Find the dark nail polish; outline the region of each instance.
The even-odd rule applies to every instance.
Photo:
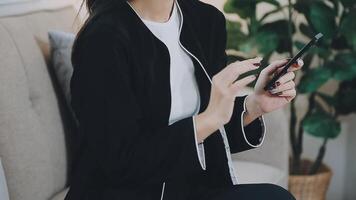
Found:
[[[276,95],[280,95],[284,92],[279,92],[277,93],[276,94]]]
[[[253,65],[257,67],[260,67],[261,63],[254,63]]]
[[[277,86],[280,86],[281,84],[278,80],[276,83]]]

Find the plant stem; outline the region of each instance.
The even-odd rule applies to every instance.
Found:
[[[289,24],[288,29],[288,35],[290,39],[291,44],[289,50],[290,57],[293,57],[293,41],[292,28],[293,24],[292,17],[292,4],[291,0],[288,0],[288,26]]]
[[[290,106],[290,112],[291,116],[290,119],[290,139],[292,150],[291,170],[291,174],[297,174],[299,173],[300,165],[300,154],[298,150],[298,145],[296,140],[296,136],[297,118],[295,104],[295,99],[293,99]],[[292,17],[292,4],[291,0],[288,0],[288,34],[290,41],[289,53],[289,57],[293,57],[293,47],[292,24],[293,26]]]
[[[311,167],[308,174],[311,175],[316,174],[319,170],[322,164],[322,161],[324,157],[326,150],[326,143],[327,145],[328,138],[324,138],[324,139],[323,143],[319,150],[317,157],[315,161]]]
[[[297,155],[296,136],[296,129],[297,119],[295,105],[295,99],[293,99],[290,106],[290,112],[291,116],[290,119],[290,141],[292,149],[292,155],[291,174],[295,174],[297,173],[298,165]]]

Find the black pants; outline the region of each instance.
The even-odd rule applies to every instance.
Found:
[[[279,186],[272,184],[240,184],[238,185],[234,185],[226,188],[222,188],[213,190],[205,191],[202,190],[198,192],[196,197],[193,198],[203,200],[295,200],[292,194],[291,194],[285,189]]]

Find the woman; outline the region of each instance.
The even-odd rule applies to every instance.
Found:
[[[261,184],[243,185],[238,183],[238,177],[231,162],[231,153],[236,153],[261,146],[265,135],[265,129],[263,115],[283,107],[295,97],[294,71],[300,69],[302,61],[280,79],[273,90],[267,92],[262,89],[272,75],[286,63],[287,59],[274,62],[260,72],[253,94],[237,97],[237,93],[244,87],[256,79],[255,75],[239,78],[243,74],[259,67],[262,58],[249,59],[227,65],[225,19],[223,14],[214,7],[196,0],[86,0],[91,15],[77,36],[73,49],[72,61],[74,68],[71,84],[72,105],[80,125],[80,143],[69,191],[65,200],[92,199],[168,200],[227,199],[295,199],[285,190],[272,184]]]

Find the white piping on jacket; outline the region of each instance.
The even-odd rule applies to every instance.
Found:
[[[163,182],[162,190],[161,195],[161,196],[160,200],[163,200],[164,192],[165,186],[165,182]]]
[[[228,161],[230,175],[234,186],[235,185],[237,184],[237,180],[234,167],[233,166],[231,156],[230,149],[227,138],[224,126],[222,126],[219,130],[222,136]],[[203,70],[205,74],[209,80],[212,85],[212,81],[209,75],[204,67],[198,58],[190,52],[182,45],[180,41],[180,36],[179,39],[179,43],[182,48],[197,61]],[[176,1],[178,9],[181,16],[181,21],[179,31],[179,37],[180,35],[183,24],[184,18],[180,7],[178,2]]]
[[[261,146],[263,144],[266,134],[266,130],[265,126],[266,127],[265,123],[264,116],[262,115],[258,118],[261,124],[263,131],[262,131],[263,133],[262,138],[260,138],[259,144],[255,145],[251,144],[248,140],[246,136],[246,134],[243,127],[244,127],[243,122],[243,116],[247,109],[246,108],[246,99],[248,98],[245,98],[243,105],[244,110],[243,111],[241,114],[241,125],[244,138],[247,144],[251,146],[252,147],[256,148]]]

